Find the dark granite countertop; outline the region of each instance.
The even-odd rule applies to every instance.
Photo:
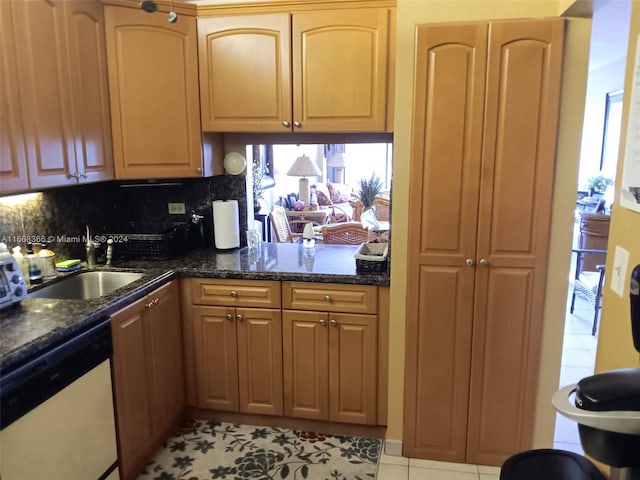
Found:
[[[108,269],[145,272],[143,277],[105,296],[90,300],[63,300],[40,298],[26,298],[19,305],[0,311],[0,368],[4,370],[11,369],[39,353],[62,342],[130,304],[175,277],[195,277],[271,280],[361,284],[382,286],[389,285],[389,273],[357,275],[354,256],[358,246],[316,244],[315,249],[306,249],[300,244],[286,244],[264,243],[257,252],[244,248],[227,252],[208,250],[197,250],[169,260],[130,261],[117,263]]]

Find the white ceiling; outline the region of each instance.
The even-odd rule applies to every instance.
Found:
[[[628,45],[628,37],[631,9],[631,0],[595,0],[594,5],[589,70],[595,70],[626,56]]]

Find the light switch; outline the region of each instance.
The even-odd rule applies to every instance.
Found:
[[[627,283],[627,266],[629,262],[629,251],[619,246],[616,246],[612,272],[610,276],[611,280],[610,285],[611,290],[615,292],[619,297],[623,298],[625,284]]]

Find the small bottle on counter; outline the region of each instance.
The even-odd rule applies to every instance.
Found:
[[[17,246],[12,248],[12,254],[22,271],[27,286],[29,286],[29,271],[28,264],[21,251],[21,246]]]
[[[40,259],[34,252],[32,244],[27,244],[27,254],[26,258],[28,263],[28,276],[30,284],[34,285],[39,284],[43,282],[42,273],[40,266]]]

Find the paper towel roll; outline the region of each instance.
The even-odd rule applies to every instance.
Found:
[[[226,201],[217,200],[213,202],[213,219],[215,246],[218,249],[228,249],[240,247],[239,222],[238,203],[236,200]]]

